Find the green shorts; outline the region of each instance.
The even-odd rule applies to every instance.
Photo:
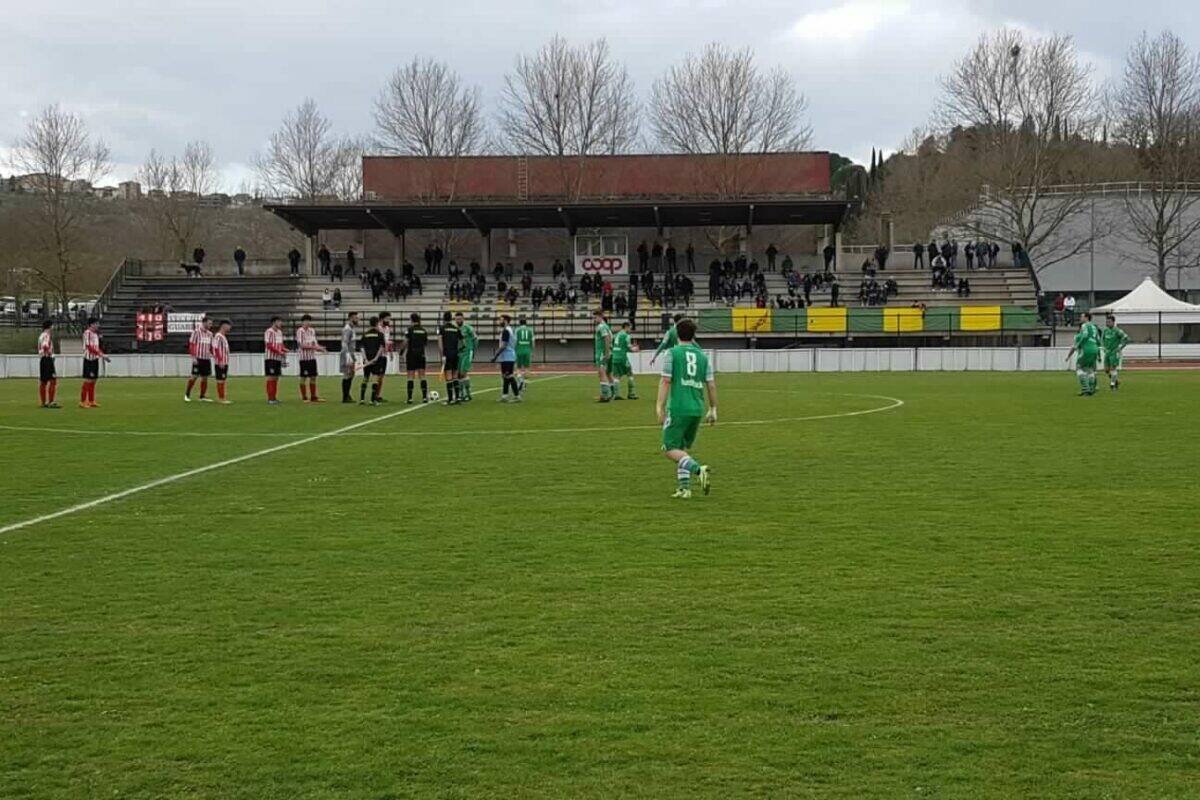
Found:
[[[1087,371],[1096,369],[1099,358],[1099,350],[1095,348],[1085,348],[1080,350],[1077,356],[1076,368]]]
[[[628,376],[632,374],[630,363],[628,357],[613,357],[609,370],[610,376],[615,378]]]
[[[692,446],[695,440],[703,417],[683,417],[676,419],[668,417],[663,428],[662,439],[662,447],[664,451],[680,449],[686,450]]]
[[[473,365],[473,359],[474,353],[471,351],[465,351],[460,354],[458,360],[458,371],[464,374],[469,373]]]
[[[1119,351],[1105,351],[1104,356],[1104,365],[1106,369],[1112,369],[1119,368],[1121,364],[1121,355]]]
[[[612,362],[611,357],[606,358],[601,354],[597,354],[594,359],[594,365],[598,368],[602,368],[606,371],[610,371]]]
[[[516,356],[516,368],[527,368],[531,366],[532,358],[532,352],[527,352],[517,351]]]

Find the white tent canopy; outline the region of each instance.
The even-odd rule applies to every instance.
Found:
[[[1118,324],[1127,325],[1152,324],[1177,324],[1200,323],[1200,305],[1194,305],[1174,298],[1159,287],[1151,278],[1147,277],[1143,282],[1125,296],[1111,303],[1091,309],[1094,314],[1115,314]]]

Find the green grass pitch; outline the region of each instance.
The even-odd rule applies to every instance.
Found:
[[[495,378],[478,377],[472,406],[418,410],[174,482],[0,536],[0,798],[785,797],[1200,797],[1200,532],[1196,504],[1200,373],[1128,373],[1120,393],[1079,399],[1073,373],[1051,374],[719,375],[721,424],[702,430],[694,453],[715,470],[712,495],[673,502],[674,468],[661,456],[653,416],[654,379],[641,377],[642,400],[598,406],[594,380],[578,375],[533,383],[522,406],[495,404]],[[404,383],[389,375],[384,407],[301,406],[294,378],[282,381],[283,406],[267,408],[259,379],[231,381],[232,407],[181,403],[180,380],[102,380],[97,411],[78,410],[78,381],[63,381],[61,411],[37,410],[33,381],[0,381],[0,528],[134,486],[399,411]],[[326,398],[336,399],[336,378],[322,379]]]

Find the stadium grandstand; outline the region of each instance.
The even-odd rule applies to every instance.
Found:
[[[270,203],[265,207],[305,237],[296,275],[285,257],[255,260],[238,276],[233,265],[208,267],[197,281],[178,263],[128,259],[118,268],[101,298],[108,341],[113,350],[170,348],[173,342],[138,342],[137,313],[208,314],[233,320],[232,347],[253,350],[272,315],[282,314],[287,325],[310,313],[322,340],[334,341],[347,313],[390,311],[402,320],[415,311],[428,321],[447,310],[463,311],[487,340],[500,313],[526,317],[539,335],[539,360],[568,361],[585,358],[591,333],[590,312],[598,306],[631,321],[638,336],[657,337],[681,311],[695,317],[710,347],[769,348],[834,340],[850,346],[879,346],[901,337],[907,345],[996,343],[999,337],[1036,345],[1046,334],[1036,315],[1035,289],[1028,269],[1011,265],[971,272],[968,291],[931,285],[929,271],[912,269],[899,254],[884,271],[864,268],[857,248],[842,245],[842,228],[858,202],[831,191],[828,153],[743,155],[733,167],[714,156],[633,155],[569,160],[513,156],[459,158],[364,157],[362,203]],[[435,270],[425,257],[432,242],[447,251]],[[348,247],[356,248],[353,267],[344,256]]]

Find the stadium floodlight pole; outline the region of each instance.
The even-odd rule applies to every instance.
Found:
[[[1090,253],[1089,274],[1089,309],[1095,305],[1095,243],[1096,235],[1095,212],[1095,197],[1093,193],[1091,198],[1090,209],[1090,224],[1091,228],[1089,246]]]

